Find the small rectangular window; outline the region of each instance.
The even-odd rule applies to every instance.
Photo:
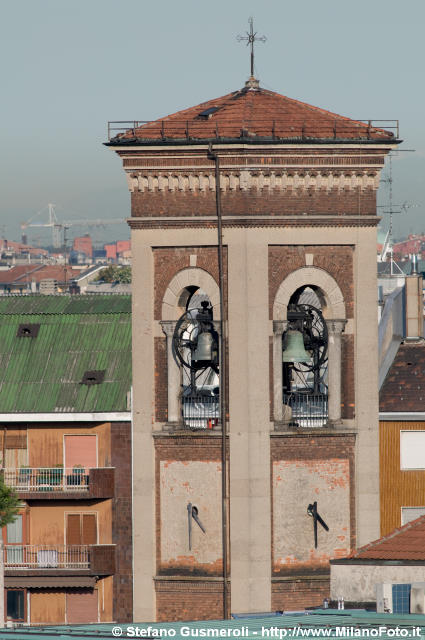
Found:
[[[425,431],[417,431],[409,430],[409,431],[400,431],[400,466],[401,470],[425,470]]]

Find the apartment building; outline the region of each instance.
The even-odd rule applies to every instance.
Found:
[[[18,518],[3,529],[5,576],[5,613],[7,620],[17,623],[40,624],[115,621],[131,620],[132,612],[131,489],[131,301],[130,296],[47,296],[7,296],[0,301],[0,456],[5,482],[16,490],[22,502]]]

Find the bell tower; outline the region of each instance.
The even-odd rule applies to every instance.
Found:
[[[253,77],[242,89],[152,122],[134,122],[106,143],[121,157],[130,190],[133,275],[134,620],[216,619],[233,612],[271,611],[320,604],[329,593],[329,558],[347,556],[352,548],[379,537],[376,231],[376,193],[386,154],[398,144],[397,136],[368,122],[354,121],[261,88]]]

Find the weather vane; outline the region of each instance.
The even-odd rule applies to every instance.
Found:
[[[251,16],[249,19],[250,31],[245,33],[248,35],[244,36],[238,35],[236,39],[239,42],[243,41],[247,41],[247,46],[251,44],[251,77],[255,76],[254,75],[254,44],[256,41],[265,42],[267,37],[263,36],[257,36],[257,34],[253,29],[253,19]]]

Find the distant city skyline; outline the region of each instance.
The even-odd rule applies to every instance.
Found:
[[[396,207],[406,202],[413,206],[394,218],[394,237],[425,231],[425,203],[423,179],[425,165],[424,90],[422,81],[424,2],[411,0],[401,4],[395,0],[358,0],[355,4],[333,0],[298,4],[272,0],[265,3],[258,0],[217,0],[212,7],[190,0],[178,4],[167,0],[158,6],[143,0],[90,0],[18,0],[3,7],[3,17],[6,28],[0,45],[3,59],[3,152],[1,156],[2,196],[0,203],[0,233],[9,239],[20,240],[20,223],[27,221],[50,202],[56,203],[58,219],[129,217],[130,206],[126,180],[116,156],[105,146],[108,120],[153,119],[241,88],[249,74],[249,49],[235,37],[248,31],[248,17],[254,16],[254,29],[268,40],[256,46],[255,73],[262,86],[354,119],[400,119],[401,149],[412,149],[416,152],[401,151],[393,158],[393,202]],[[129,228],[121,225],[97,233],[100,242],[129,238]],[[388,202],[388,183],[382,183],[379,195],[380,206]],[[89,231],[96,242],[94,231],[81,227],[69,232],[69,238]],[[49,234],[37,229],[37,235],[48,241]],[[383,229],[388,228],[388,215],[384,213]]]

